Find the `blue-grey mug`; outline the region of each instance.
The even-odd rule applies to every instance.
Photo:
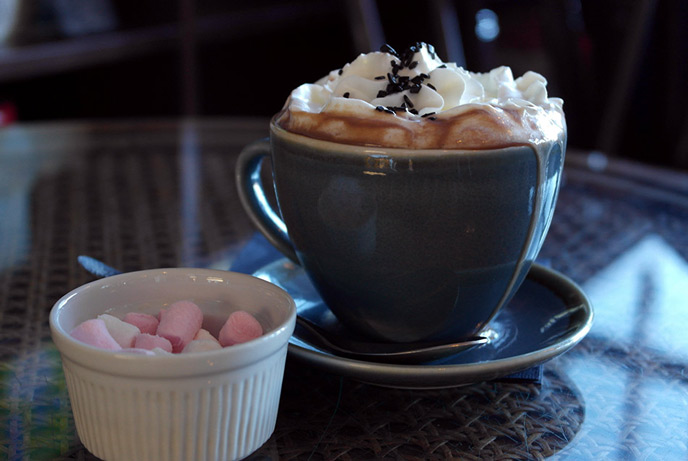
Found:
[[[272,121],[270,127],[270,138],[252,143],[243,150],[236,165],[236,181],[242,205],[258,229],[288,258],[303,267],[321,297],[340,322],[362,334],[386,341],[455,340],[479,333],[518,290],[541,247],[551,221],[559,189],[566,144],[565,132],[559,140],[482,150],[438,149],[420,150],[339,144],[288,132]],[[261,162],[268,156],[271,160],[277,210],[269,204],[261,178]]]

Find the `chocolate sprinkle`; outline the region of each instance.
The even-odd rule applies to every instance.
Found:
[[[350,94],[349,92],[345,92],[343,95],[344,98],[349,98]]]
[[[377,105],[375,109],[378,111],[394,114],[395,114],[395,111],[390,108],[381,105]]]
[[[431,77],[425,73],[421,73],[413,77],[399,75],[399,71],[406,68],[413,69],[417,67],[419,62],[413,59],[416,53],[421,52],[423,47],[427,47],[428,52],[434,60],[436,57],[434,47],[423,42],[418,42],[410,46],[402,52],[398,52],[393,48],[387,44],[383,45],[379,50],[393,55],[396,59],[390,60],[391,71],[384,76],[380,75],[373,78],[376,80],[381,80],[388,79],[388,84],[384,90],[380,90],[377,94],[377,98],[385,97],[389,95],[408,91],[413,94],[419,93],[425,80]],[[393,114],[400,111],[406,111],[414,115],[418,115],[418,111],[408,96],[403,94],[403,103],[399,106],[377,106],[376,110]],[[429,83],[424,83],[430,88],[437,91],[435,87]],[[428,116],[433,114],[425,114],[424,117]],[[439,67],[446,68],[444,64]]]
[[[404,90],[403,86],[400,85],[396,83],[391,83],[387,85],[386,90],[387,94],[392,94],[400,92]]]
[[[342,75],[343,71],[343,69],[339,69],[338,71],[338,75]]]
[[[381,46],[380,51],[382,52],[386,52],[393,55],[398,57],[399,56],[396,50],[389,45],[387,44],[385,44]]]

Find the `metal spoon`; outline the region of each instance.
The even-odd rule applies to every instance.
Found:
[[[297,324],[308,332],[308,336],[305,340],[311,344],[340,356],[368,361],[402,364],[418,364],[453,355],[472,347],[489,342],[489,338],[481,336],[474,336],[461,341],[452,343],[440,342],[423,342],[403,343],[381,342],[368,342],[357,339],[352,339],[326,330],[312,321],[301,316],[297,316]]]
[[[490,338],[482,336],[474,336],[461,341],[452,343],[434,342],[398,343],[376,342],[366,342],[336,334],[326,330],[312,321],[297,314],[296,319],[297,324],[307,332],[307,343],[340,356],[368,361],[402,364],[418,364],[453,355],[469,348],[488,343]],[[80,255],[77,259],[84,269],[90,273],[99,277],[108,277],[122,273],[122,272],[92,257]]]

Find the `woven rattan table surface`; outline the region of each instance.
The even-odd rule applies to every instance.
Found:
[[[269,460],[462,459],[688,459],[688,338],[688,176],[589,155],[569,153],[555,219],[538,261],[561,271],[583,287],[595,307],[596,320],[591,332],[576,348],[546,364],[541,384],[490,382],[443,390],[396,390],[373,386],[317,371],[289,357],[276,432],[251,459]],[[0,132],[0,457],[11,459],[94,459],[77,439],[59,356],[50,339],[47,314],[55,301],[68,291],[94,278],[78,267],[77,256],[86,253],[125,270],[181,265],[226,268],[255,231],[238,204],[233,177],[234,162],[242,146],[266,134],[267,120],[216,119],[193,121],[155,121],[17,125]]]

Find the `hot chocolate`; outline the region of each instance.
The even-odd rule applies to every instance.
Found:
[[[484,74],[469,72],[453,63],[444,63],[438,58],[431,45],[418,43],[399,54],[388,46],[382,51],[359,55],[355,60],[314,83],[301,85],[292,92],[277,119],[278,125],[291,132],[315,138],[348,144],[421,149],[484,149],[561,140],[566,131],[561,99],[547,97],[546,78],[534,72],[528,72],[514,80],[510,67],[500,67]]]
[[[509,68],[501,67],[484,74],[471,73],[451,63],[443,63],[428,44],[419,43],[399,54],[390,48],[363,55],[315,83],[302,85],[292,92],[283,109],[271,122],[270,137],[247,146],[238,159],[236,177],[241,202],[262,233],[294,263],[301,265],[329,309],[348,329],[387,341],[452,340],[480,332],[520,287],[539,251],[552,218],[562,172],[567,131],[560,99],[547,97],[545,77],[530,71],[515,80]],[[261,161],[270,156],[278,211],[266,201],[260,173]]]

